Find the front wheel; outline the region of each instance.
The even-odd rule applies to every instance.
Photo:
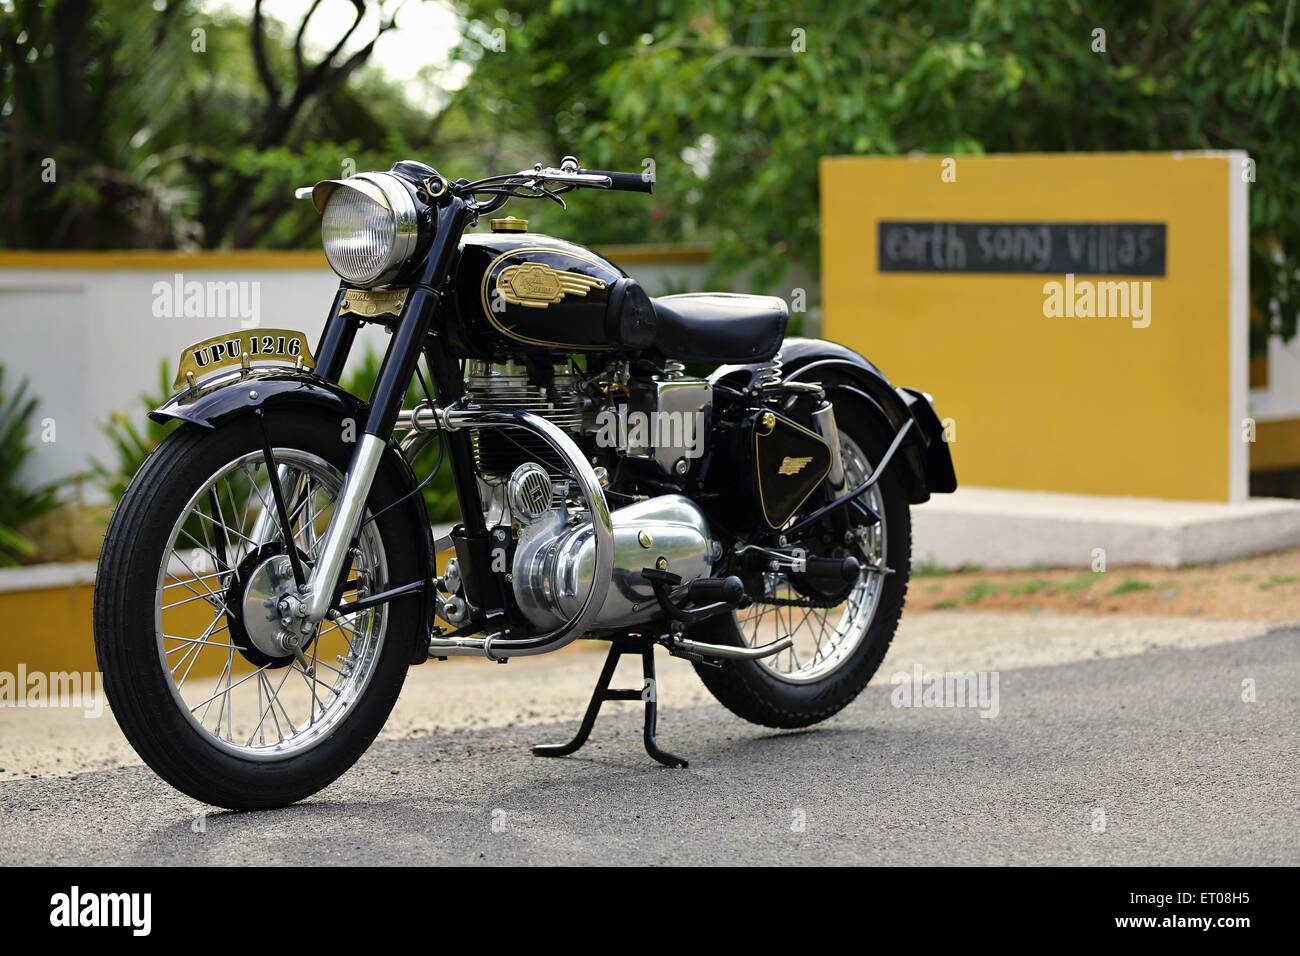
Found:
[[[836,602],[798,588],[782,573],[764,573],[760,594],[750,593],[754,603],[747,609],[705,621],[691,636],[708,643],[738,646],[760,646],[789,635],[794,643],[790,649],[757,661],[725,661],[719,666],[696,664],[696,671],[715,698],[738,716],[755,723],[778,728],[805,727],[830,717],[856,698],[880,666],[897,628],[907,591],[911,543],[909,498],[896,461],[861,499],[881,519],[878,523],[852,528],[844,554],[856,557],[864,569],[858,582]],[[846,476],[845,487],[854,487],[866,479],[883,456],[892,438],[878,425],[868,409],[860,408],[851,398],[834,401]]]
[[[402,686],[418,621],[418,601],[401,601],[346,616],[336,615],[298,635],[298,651],[290,652],[277,599],[293,587],[293,554],[309,576],[353,450],[338,422],[312,409],[281,409],[266,416],[276,469],[289,515],[288,534],[280,528],[264,456],[261,424],[251,416],[211,429],[186,424],[163,442],[133,479],[110,522],[96,578],[94,620],[96,649],[111,710],[133,748],[165,781],[198,800],[234,810],[283,806],[315,793],[346,771],[364,752],[383,726]],[[402,526],[399,509],[381,510],[402,494],[401,477],[381,465],[353,555],[346,591],[375,593],[419,577],[418,537]]]

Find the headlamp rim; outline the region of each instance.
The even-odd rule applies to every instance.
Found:
[[[417,246],[419,235],[419,219],[415,201],[399,178],[389,173],[369,172],[356,174],[340,180],[327,180],[316,183],[312,191],[313,203],[322,217],[331,197],[342,187],[352,189],[386,209],[393,218],[394,241],[384,261],[371,273],[361,277],[345,276],[330,262],[331,268],[347,283],[361,287],[371,288],[385,285],[393,280],[409,261]]]

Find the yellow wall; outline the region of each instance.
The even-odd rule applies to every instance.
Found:
[[[0,590],[0,672],[17,673],[21,664],[28,672],[97,672],[92,622],[94,586],[88,582],[19,590]],[[180,636],[198,636],[211,621],[211,613],[203,602],[195,602],[190,608],[169,612],[181,616]],[[194,677],[214,677],[221,671],[224,658],[219,651],[199,654],[191,670]],[[446,562],[454,554],[450,550],[437,553],[435,558],[438,568],[445,570]]]
[[[30,672],[92,672],[98,670],[94,648],[92,626],[93,586],[89,584],[31,590],[0,592],[0,672],[17,673],[20,663]]]
[[[1230,342],[1230,303],[1243,293],[1230,274],[1230,191],[1236,155],[1062,154],[957,158],[955,183],[942,181],[943,158],[826,158],[821,163],[824,334],[865,354],[894,382],[933,392],[940,417],[956,420],[956,441],[952,447],[959,483],[1020,489],[1224,501],[1244,494],[1245,457],[1232,447],[1236,409],[1245,405],[1245,327],[1239,348]],[[1166,277],[1151,279],[1151,326],[1140,330],[1124,319],[1045,318],[1043,285],[1064,275],[913,274],[878,271],[877,232],[879,220],[1086,222],[1164,222],[1167,227]],[[1078,276],[1099,281],[1143,279],[1137,276]]]

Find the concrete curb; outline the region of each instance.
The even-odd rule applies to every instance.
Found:
[[[90,584],[94,582],[97,564],[94,560],[81,562],[52,563],[13,568],[0,568],[0,593],[44,590]]]
[[[1044,567],[1091,567],[1102,548],[1107,566],[1140,565],[1167,567],[1216,562],[1300,546],[1300,500],[1259,498],[1237,503],[1190,502],[1013,491],[983,488],[962,488],[952,495],[938,495],[913,511],[913,560],[947,568],[970,565],[993,569]]]

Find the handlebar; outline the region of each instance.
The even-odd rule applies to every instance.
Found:
[[[641,173],[586,169],[580,169],[580,174],[604,177],[609,180],[609,185],[605,187],[612,190],[634,192],[641,192],[649,194],[653,192],[653,181]]]
[[[653,193],[653,182],[640,173],[579,168],[571,158],[567,157],[559,168],[536,166],[531,170],[522,170],[516,176],[541,181],[549,184],[573,187],[597,188],[621,191]]]
[[[495,210],[511,198],[547,198],[565,206],[561,194],[577,188],[592,188],[652,194],[654,181],[644,173],[580,168],[575,157],[565,156],[559,168],[544,167],[539,163],[532,168],[509,174],[496,175],[470,182],[462,179],[451,183],[430,167],[422,166],[431,174],[420,187],[428,190],[431,184],[437,184],[437,196],[448,189],[469,200],[479,215]],[[312,198],[315,186],[295,189],[295,199]],[[479,196],[490,196],[486,201],[478,201]]]
[[[471,182],[461,180],[451,184],[451,189],[469,200],[479,215],[496,210],[511,198],[539,199],[546,198],[565,206],[562,194],[578,188],[592,188],[650,194],[653,190],[653,179],[641,173],[580,168],[575,157],[565,156],[558,168],[536,164],[531,168],[514,173],[491,176]]]

